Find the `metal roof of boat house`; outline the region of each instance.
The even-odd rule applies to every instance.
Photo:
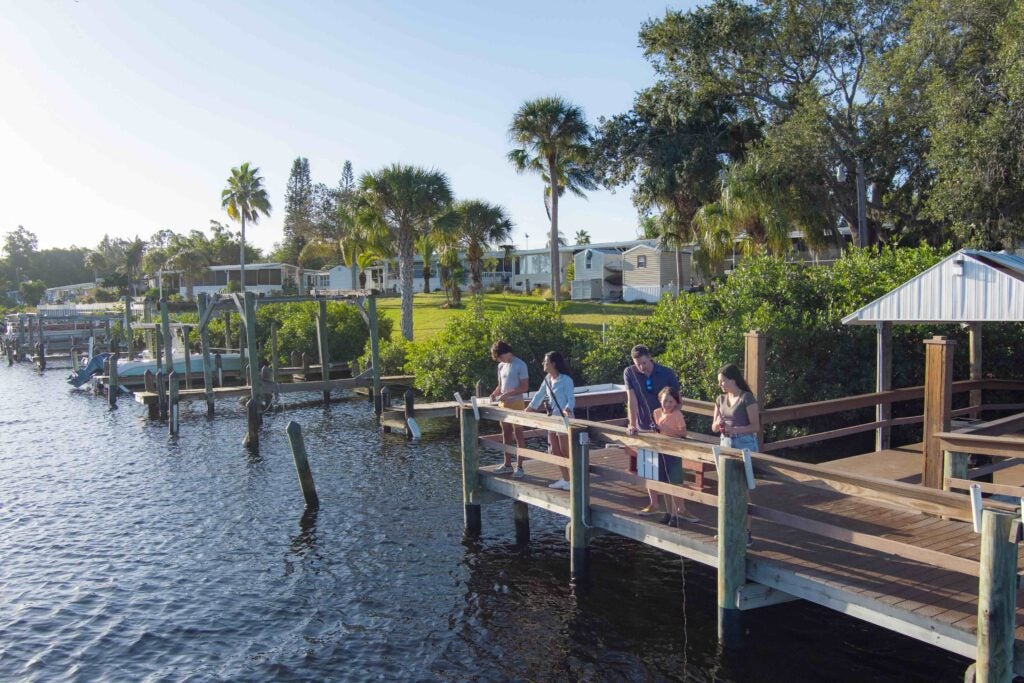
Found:
[[[1008,253],[962,249],[884,295],[843,318],[843,324],[871,324],[886,322],[909,324],[926,323],[954,323],[1016,321],[1024,321],[1024,258]]]

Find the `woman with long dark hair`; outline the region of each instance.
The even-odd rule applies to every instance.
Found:
[[[569,366],[560,352],[551,351],[544,355],[543,368],[546,373],[541,388],[536,392],[526,410],[528,412],[540,412],[543,402],[547,402],[547,414],[555,416],[572,418],[575,405],[573,380],[569,374]],[[568,435],[550,430],[548,434],[550,453],[564,457],[569,457]],[[567,468],[561,468],[561,478],[548,487],[563,490],[569,490],[569,472]]]
[[[711,430],[720,434],[720,446],[757,451],[759,447],[758,438],[760,427],[758,403],[743,375],[735,364],[727,364],[720,369],[718,375],[718,384],[723,393],[716,399]]]

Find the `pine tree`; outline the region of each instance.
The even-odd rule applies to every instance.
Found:
[[[314,216],[314,191],[308,159],[303,157],[299,157],[294,160],[287,185],[285,200],[285,213],[283,230],[284,236],[282,247],[283,255],[288,262],[295,263],[300,252],[313,236],[314,228],[313,222]]]

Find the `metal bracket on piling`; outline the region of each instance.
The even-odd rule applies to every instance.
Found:
[[[981,525],[983,504],[980,485],[976,484],[971,484],[969,488],[972,508],[972,517],[973,529],[975,533],[981,533]]]
[[[476,396],[472,396],[470,400],[471,400],[472,410],[473,410],[474,418],[478,421],[480,420],[480,416],[478,404]]]
[[[749,490],[754,490],[756,485],[753,472],[751,454],[749,449],[743,449],[743,456],[744,466],[747,484]]]

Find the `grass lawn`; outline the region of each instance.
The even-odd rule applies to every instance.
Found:
[[[568,323],[600,332],[602,323],[616,317],[646,315],[655,309],[652,304],[640,303],[604,303],[589,301],[569,301],[563,303],[563,315]],[[450,318],[471,309],[472,304],[471,297],[463,293],[463,308],[449,309],[440,307],[445,303],[444,293],[414,294],[414,337],[418,341],[428,338],[440,330]],[[484,307],[487,312],[501,311],[511,306],[542,306],[551,304],[540,297],[511,294],[484,294]],[[394,320],[396,335],[400,325],[400,296],[378,298],[378,311]]]

